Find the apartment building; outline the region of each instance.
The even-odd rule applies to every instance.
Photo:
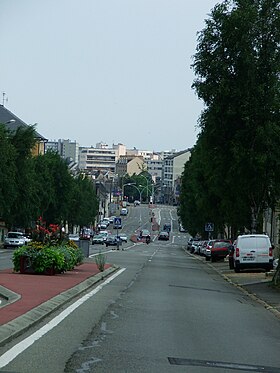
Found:
[[[116,153],[116,149],[108,148],[110,147],[98,144],[97,143],[96,147],[80,147],[79,152],[79,168],[84,171],[88,173],[104,172],[108,171],[115,172],[116,166],[116,160],[117,158]]]
[[[138,175],[139,174],[145,170],[146,170],[146,164],[143,159],[143,157],[135,156],[121,156],[116,163],[116,175],[117,173],[119,177],[125,176],[123,175],[127,174],[131,176],[134,174]]]
[[[190,159],[191,153],[190,149],[178,152],[166,157],[163,162],[163,166],[162,181],[163,188],[162,192],[164,197],[164,202],[171,204],[176,204],[178,201],[180,190],[180,179],[183,172],[185,163]]]

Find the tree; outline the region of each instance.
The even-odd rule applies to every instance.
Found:
[[[5,214],[5,220],[8,225],[17,228],[25,228],[29,227],[34,217],[36,201],[35,190],[35,176],[32,161],[32,150],[36,143],[35,130],[35,126],[29,126],[25,127],[21,126],[14,132],[8,132],[10,143],[14,150],[14,164],[16,168],[16,172],[14,176],[14,182],[16,186],[13,202],[9,211],[9,215]]]
[[[77,179],[73,179],[73,183],[71,191],[70,198],[69,213],[67,218],[71,226],[77,225],[82,226],[88,226],[94,223],[98,210],[98,206],[96,194],[93,183],[91,179],[80,175]]]
[[[34,161],[36,176],[36,196],[38,203],[37,217],[42,216],[48,225],[50,224],[59,224],[67,218],[70,200],[72,181],[72,177],[69,172],[66,162],[56,153],[49,150],[46,154],[37,156],[33,159]]]
[[[3,125],[0,125],[0,151],[1,155],[0,170],[0,217],[8,223],[12,221],[10,219],[12,211],[12,206],[14,202],[17,193],[16,176],[16,161],[15,163],[16,154],[15,149],[12,145],[8,137],[8,133]]]
[[[251,216],[251,229],[255,232],[263,210],[269,206],[273,208],[276,201],[279,197],[280,183],[280,157],[279,136],[280,132],[279,89],[280,54],[279,48],[280,38],[280,6],[278,0],[228,0],[214,7],[204,29],[199,33],[197,51],[194,57],[193,67],[197,77],[192,86],[205,104],[205,109],[200,119],[201,136],[204,146],[203,152],[207,155],[207,164],[206,173],[209,184],[210,197],[217,200],[219,213],[223,214],[225,222],[232,224],[241,225],[237,222],[238,216],[241,223],[246,223],[249,215]]]

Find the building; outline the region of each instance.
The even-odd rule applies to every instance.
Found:
[[[135,174],[137,175],[146,170],[146,165],[142,157],[134,156],[121,156],[117,162],[116,165],[116,175],[117,173],[119,177],[121,177],[127,174],[131,176]]]
[[[108,171],[115,172],[116,164],[116,149],[109,148],[106,146],[99,147],[80,147],[79,154],[79,169],[87,173],[105,172]]]
[[[45,143],[45,152],[49,150],[56,152],[64,159],[70,161],[70,160],[76,163],[78,163],[79,157],[79,145],[76,141],[72,141],[63,139],[59,139],[58,141],[49,141]]]
[[[190,159],[191,153],[190,149],[186,149],[188,150],[181,151],[174,154],[166,157],[163,162],[162,184],[163,186],[162,191],[164,203],[173,204],[177,204],[178,202],[180,191],[180,182],[181,176],[184,170],[185,163]]]
[[[151,160],[147,160],[147,170],[148,172],[151,176],[154,183],[158,184],[160,181],[162,177],[163,161],[163,159],[149,159]]]
[[[16,132],[18,128],[22,127],[25,128],[29,126],[28,124],[27,124],[10,111],[4,106],[0,104],[0,123],[2,123],[6,128],[6,129],[12,133]],[[48,140],[36,131],[35,132],[36,143],[32,151],[32,153],[35,157],[35,155],[44,154],[45,149],[44,145],[47,141]]]

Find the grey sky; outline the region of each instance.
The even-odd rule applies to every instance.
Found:
[[[0,93],[5,92],[9,100],[4,105],[28,124],[38,123],[36,130],[50,140],[65,139],[76,140],[82,146],[90,146],[102,141],[110,146],[114,143],[124,143],[128,148],[148,149],[157,151],[173,149],[182,150],[195,144],[197,134],[196,123],[203,106],[191,88],[194,76],[190,66],[197,42],[197,34],[204,26],[204,21],[218,0],[13,0],[0,0],[1,48],[0,66],[1,70]]]

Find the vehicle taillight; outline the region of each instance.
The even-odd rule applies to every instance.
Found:
[[[273,255],[273,250],[271,246],[269,249],[269,256],[272,257]]]
[[[238,246],[235,251],[236,253],[236,257],[239,257],[240,253]]]

